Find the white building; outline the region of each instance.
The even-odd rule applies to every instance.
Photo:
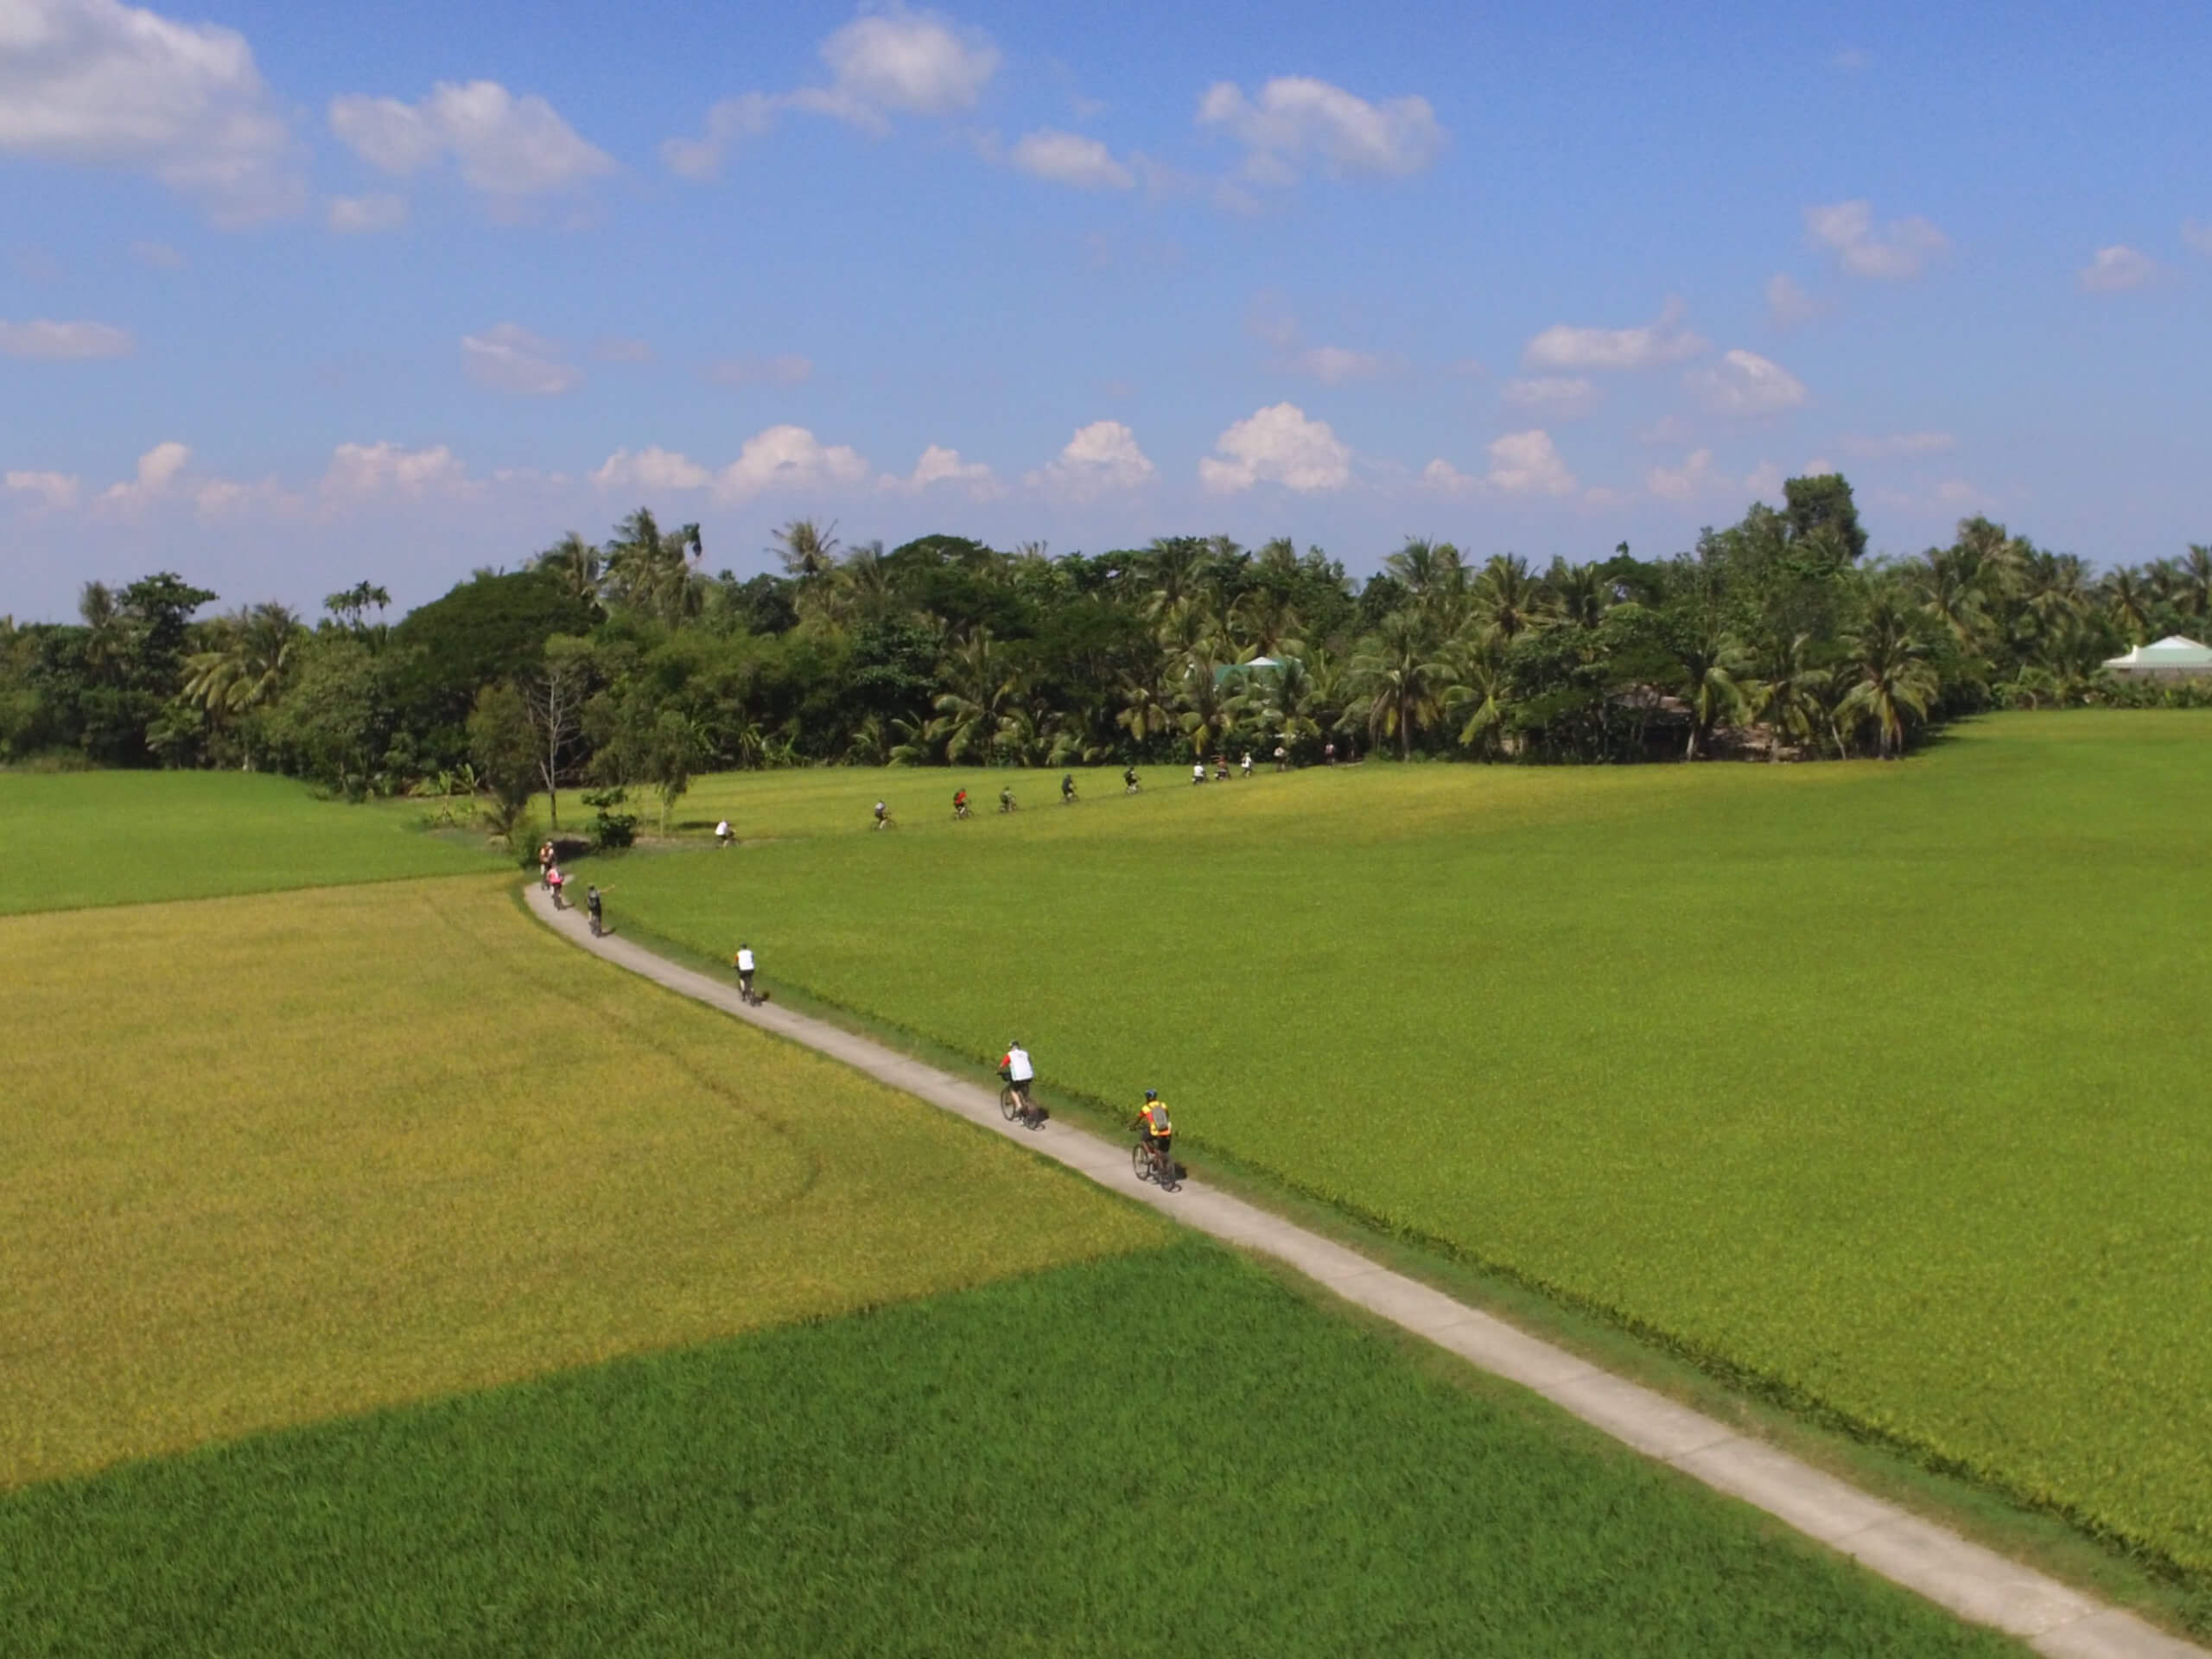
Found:
[[[2212,647],[2179,635],[2172,635],[2147,645],[2137,646],[2123,656],[2105,661],[2104,667],[2122,680],[2161,680],[2182,678],[2212,678]]]

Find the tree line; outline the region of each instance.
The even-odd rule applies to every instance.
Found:
[[[1179,536],[1098,556],[999,550],[952,535],[841,547],[831,527],[799,518],[776,534],[779,574],[707,575],[698,527],[664,529],[641,508],[599,545],[573,533],[513,571],[485,569],[393,623],[385,589],[370,581],[330,596],[315,624],[275,601],[203,616],[218,596],[165,572],[118,588],[88,582],[76,624],[0,624],[0,760],[276,770],[357,798],[406,790],[487,793],[510,804],[575,785],[657,788],[671,802],[697,770],[837,762],[1058,766],[1274,748],[1541,763],[1897,756],[1942,720],[1986,708],[2198,700],[2200,687],[2119,685],[2101,664],[2134,642],[2205,628],[2212,606],[2212,548],[2104,575],[1980,517],[1914,559],[1871,560],[1848,481],[1832,474],[1789,480],[1779,508],[1761,504],[1675,556],[1531,563],[1510,553],[1473,563],[1449,543],[1412,538],[1360,582],[1319,549]]]

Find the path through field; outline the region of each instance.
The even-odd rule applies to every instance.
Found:
[[[575,944],[669,988],[842,1062],[993,1132],[1015,1139],[1107,1188],[1154,1206],[1186,1225],[1285,1262],[1337,1294],[1488,1370],[1521,1384],[1638,1451],[1757,1507],[1967,1620],[2007,1632],[2054,1659],[2179,1659],[2208,1652],[1852,1486],[1764,1444],[1255,1206],[1191,1180],[1171,1196],[1135,1178],[1127,1148],[1054,1121],[1034,1133],[1004,1122],[994,1093],[861,1037],[779,1007],[743,1005],[734,987],[693,972],[617,935],[593,938],[578,910],[555,911],[549,895],[531,888],[528,900],[538,918]]]

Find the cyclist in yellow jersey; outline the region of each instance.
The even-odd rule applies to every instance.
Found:
[[[1173,1128],[1167,1107],[1156,1090],[1148,1090],[1133,1127],[1141,1130],[1163,1169],[1172,1170],[1172,1148]]]

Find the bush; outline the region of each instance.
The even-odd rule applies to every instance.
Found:
[[[538,848],[543,844],[544,836],[540,822],[533,811],[524,810],[509,816],[503,830],[495,829],[495,833],[502,834],[508,849],[524,869],[534,869],[537,866]]]
[[[586,792],[582,797],[584,804],[595,810],[592,829],[593,846],[601,850],[626,849],[633,844],[638,816],[619,810],[626,804],[626,789],[618,787]]]

